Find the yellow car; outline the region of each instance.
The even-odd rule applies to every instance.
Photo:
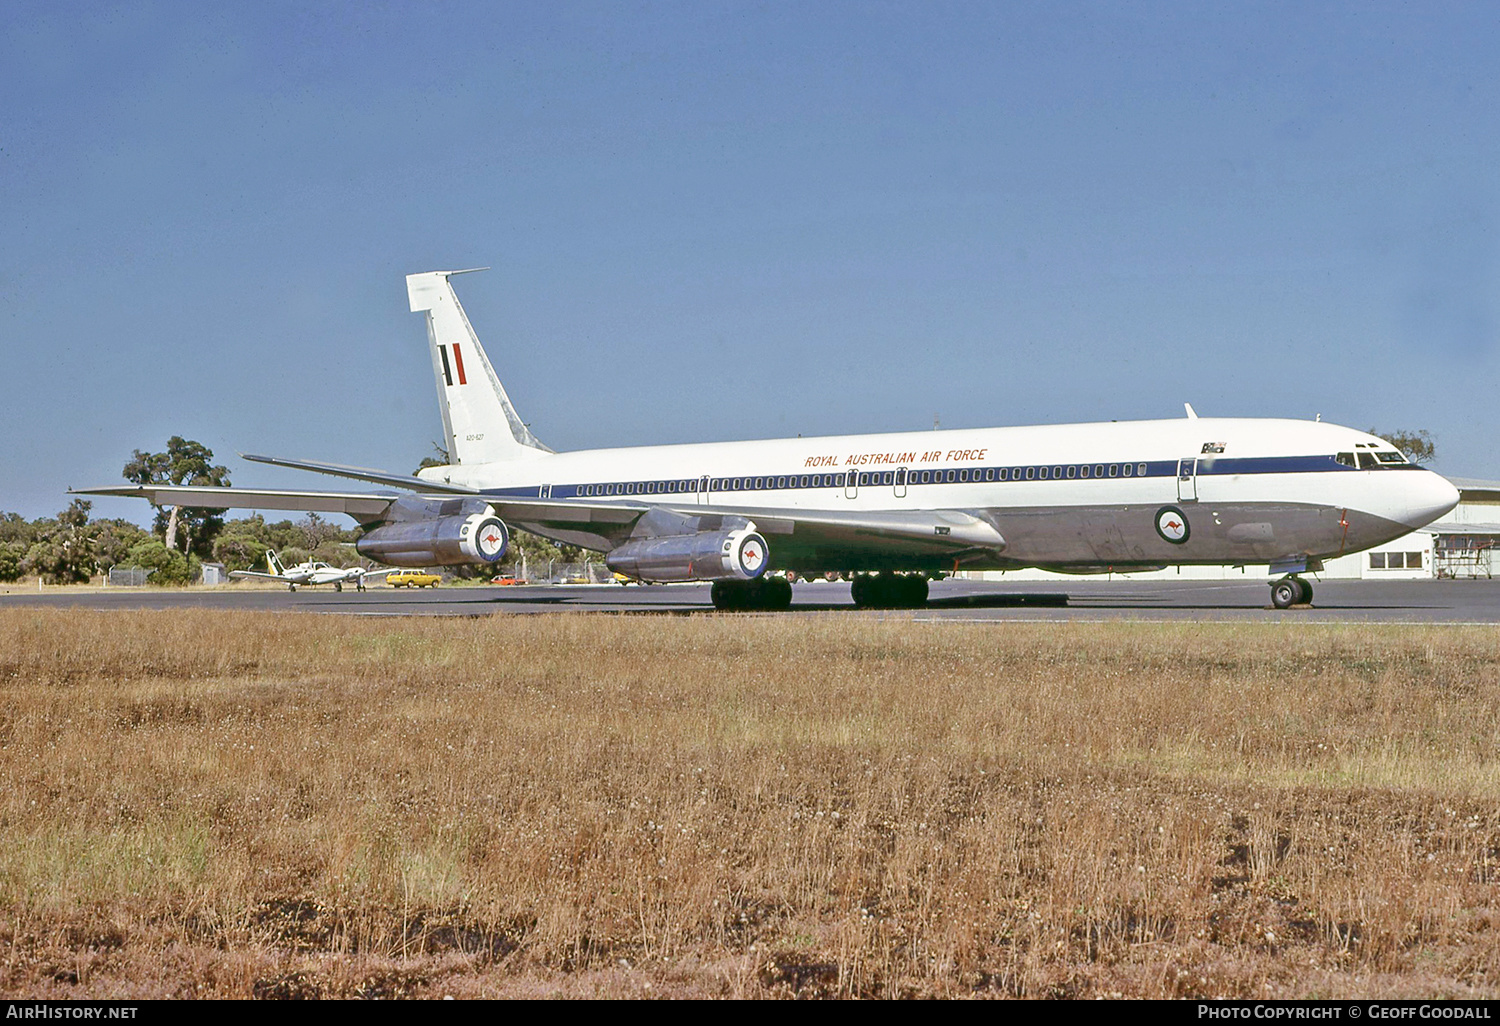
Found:
[[[426,570],[416,569],[412,570],[405,570],[387,575],[386,579],[388,584],[394,587],[435,587],[442,579],[440,575]]]

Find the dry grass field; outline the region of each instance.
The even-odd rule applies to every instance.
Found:
[[[1299,997],[1500,996],[1500,632],[1488,628],[1129,624],[910,624],[869,615],[636,617],[574,615],[451,620],[0,609],[0,992],[9,997],[366,996]]]

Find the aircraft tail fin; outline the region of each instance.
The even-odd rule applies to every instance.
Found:
[[[269,572],[278,575],[284,575],[284,569],[276,553],[269,549],[266,553],[267,568]]]
[[[518,416],[474,332],[448,278],[467,271],[431,271],[406,276],[411,312],[424,312],[450,464],[488,463],[535,457],[552,451],[538,440]]]

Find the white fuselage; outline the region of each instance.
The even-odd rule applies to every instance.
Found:
[[[1369,548],[1426,524],[1457,504],[1457,492],[1444,478],[1406,463],[1389,444],[1369,434],[1330,424],[1290,420],[1185,418],[1177,420],[1059,425],[696,444],[548,453],[496,463],[429,468],[422,478],[478,488],[499,497],[651,504],[708,511],[717,507],[774,517],[778,511],[887,511],[964,510],[988,518],[1006,539],[1002,556],[972,558],[964,565],[1090,567],[1228,562],[1271,562],[1294,555],[1318,558]],[[839,557],[825,546],[814,554],[792,539],[772,540],[772,564],[817,569]],[[577,531],[552,531],[541,521],[533,529],[590,545]],[[608,547],[612,539],[601,535],[594,547]]]
[[[362,568],[336,568],[324,562],[309,562],[285,568],[280,576],[290,583],[318,585],[322,584],[339,583],[357,579],[363,574]]]

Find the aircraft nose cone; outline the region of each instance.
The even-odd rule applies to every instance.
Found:
[[[1406,475],[1413,480],[1408,483],[1406,515],[1401,518],[1402,522],[1414,529],[1427,525],[1455,508],[1459,500],[1459,491],[1447,479],[1434,472],[1424,471]]]

